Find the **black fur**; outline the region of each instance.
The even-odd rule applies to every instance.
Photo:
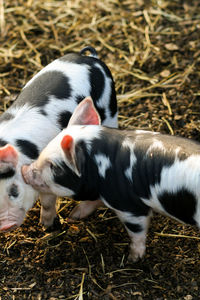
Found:
[[[2,147],[8,144],[8,142],[3,139],[0,138],[0,147]]]
[[[193,217],[195,213],[196,210],[197,200],[193,194],[183,187],[182,189],[176,193],[170,193],[166,192],[162,193],[159,197],[159,200],[166,212],[178,219],[186,223],[191,224],[196,224],[196,223]]]
[[[72,114],[68,111],[63,111],[63,113],[62,111],[58,117],[58,123],[60,127],[61,130],[67,127],[69,120]]]
[[[112,118],[116,113],[117,111],[117,105],[115,87],[111,72],[110,71],[106,65],[100,60],[95,57],[88,56],[84,56],[76,53],[70,53],[59,59],[62,61],[70,61],[79,64],[84,64],[88,65],[91,70],[91,77],[94,78],[93,82],[93,87],[96,87],[99,86],[99,82],[93,77],[95,77],[95,73],[97,70],[99,78],[102,76],[99,72],[100,69],[96,70],[98,68],[94,65],[100,65],[104,71],[107,77],[111,78],[112,82],[111,81],[112,88],[110,104],[109,104]],[[99,111],[99,109],[96,104],[96,101],[99,99],[93,98],[95,106],[96,106]],[[92,94],[96,94],[94,88],[92,90]],[[101,93],[100,89],[97,94],[99,98],[99,96]],[[88,96],[90,95],[85,95]]]
[[[43,74],[42,74],[38,77],[29,85],[23,89],[21,93],[17,99],[16,105],[25,105],[23,104],[28,103],[32,106],[42,107],[45,113],[45,109],[44,106],[50,101],[49,97],[52,96],[61,100],[65,100],[71,96],[71,88],[69,83],[69,79],[60,72],[56,71],[50,71]]]
[[[139,224],[135,224],[126,222],[124,223],[127,228],[131,231],[135,233],[139,233],[139,232],[143,231],[143,229]]]
[[[93,99],[100,99],[101,96],[104,90],[105,85],[105,81],[104,76],[102,72],[99,67],[95,66],[92,66],[90,69],[90,76],[91,90],[90,95],[92,98]]]
[[[76,145],[76,155],[80,165],[81,174],[81,178],[76,178],[77,182],[73,184],[74,198],[80,200],[94,200],[101,197],[113,208],[123,212],[129,212],[135,217],[148,216],[152,207],[145,204],[142,199],[146,199],[147,202],[152,197],[150,187],[154,187],[161,182],[161,173],[164,168],[168,168],[172,166],[176,160],[183,161],[193,154],[200,154],[200,144],[187,139],[165,135],[155,134],[148,132],[139,133],[136,131],[120,131],[115,129],[105,128],[101,131],[100,137],[95,137],[90,141],[91,147],[91,151],[89,154],[84,140],[79,141]],[[175,218],[186,223],[195,224],[194,216],[196,211],[197,201],[195,194],[184,187],[177,191],[166,192],[163,187],[163,192],[157,196],[164,211]],[[111,165],[107,169],[104,177],[100,176],[95,156],[99,154],[102,154],[109,158]],[[72,171],[65,167],[65,171],[62,175],[62,180],[56,182],[67,187],[72,187],[71,181]],[[132,180],[126,177],[125,171],[130,167],[130,158],[131,150],[135,158],[132,170]],[[136,233],[144,229],[138,224],[131,224],[127,221],[126,225],[128,229]],[[163,147],[156,147],[150,148],[155,140],[162,142]],[[132,149],[128,146],[124,146],[123,143],[127,137],[133,146]],[[68,177],[70,182],[68,184]]]
[[[111,99],[109,107],[111,112],[111,116],[113,117],[116,113],[117,109],[116,94],[114,82],[112,82],[112,86]],[[112,76],[111,73],[110,75]]]
[[[15,174],[15,170],[13,168],[9,167],[6,169],[4,167],[2,171],[0,166],[0,179],[5,179],[3,180],[13,177]]]
[[[17,198],[19,195],[18,186],[16,184],[12,184],[9,191],[8,195],[11,197]]]
[[[37,159],[39,155],[39,151],[36,145],[33,143],[27,140],[17,139],[16,141],[16,145],[19,147],[21,152],[25,155],[32,159]]]

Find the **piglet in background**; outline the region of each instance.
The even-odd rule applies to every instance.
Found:
[[[21,166],[25,164],[29,164],[38,158],[41,151],[48,143],[53,138],[64,128],[67,126],[69,119],[75,108],[86,96],[91,95],[94,100],[94,104],[101,117],[103,124],[112,127],[117,127],[117,105],[114,84],[111,73],[107,67],[102,61],[98,59],[95,49],[91,47],[86,47],[79,53],[70,53],[54,61],[48,65],[32,78],[26,85],[11,107],[4,113],[0,117],[0,231],[5,231],[13,229],[21,225],[25,217],[26,212],[33,206],[38,197],[38,192],[24,182],[21,172]],[[46,217],[44,202],[46,205],[46,195],[41,193],[41,222],[47,227],[53,224]],[[56,215],[55,205],[56,201],[56,195],[47,196],[54,205],[54,215]],[[91,55],[87,56],[83,55],[86,51],[90,51]]]
[[[75,110],[69,122],[68,127],[49,143],[39,156],[38,160],[29,166],[23,166],[22,171],[25,181],[41,192],[61,196],[68,196],[78,200],[94,200],[94,210],[98,199],[113,210],[125,226],[131,240],[129,258],[134,261],[144,256],[145,250],[146,236],[151,215],[153,210],[183,222],[200,226],[200,144],[192,140],[140,130],[132,131],[119,130],[100,126],[100,118],[90,98],[86,98]],[[91,212],[92,205],[88,205],[88,201],[83,201],[71,217],[75,218],[82,214],[87,215],[87,209]],[[49,205],[49,218],[51,214],[51,209]]]

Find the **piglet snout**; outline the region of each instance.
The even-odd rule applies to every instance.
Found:
[[[21,169],[22,175],[23,178],[25,183],[28,184],[29,184],[29,182],[28,178],[29,178],[28,174],[30,171],[30,166],[28,165],[23,165]]]
[[[49,192],[49,187],[43,179],[42,179],[40,171],[37,168],[33,162],[32,164],[28,165],[23,165],[21,169],[22,176],[24,180],[25,183],[32,186],[35,189],[41,192],[45,192],[43,193]]]

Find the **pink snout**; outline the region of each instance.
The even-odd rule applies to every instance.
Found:
[[[29,174],[30,170],[30,166],[28,165],[23,165],[21,170],[23,179],[24,179],[25,183],[29,184],[30,183],[29,180],[29,176],[30,178]]]
[[[49,187],[43,180],[41,176],[40,170],[37,167],[36,168],[34,163],[33,163],[29,165],[23,165],[21,169],[23,180],[24,178],[25,183],[30,185],[35,189],[41,192],[45,192],[43,193],[49,192]]]
[[[25,217],[25,211],[24,209],[14,205],[7,201],[7,202],[4,203],[4,208],[0,210],[0,231],[4,231],[2,232],[13,230],[18,227],[22,224]]]

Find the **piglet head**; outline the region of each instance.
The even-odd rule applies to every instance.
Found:
[[[32,185],[32,187],[42,193],[52,194],[56,194],[58,196],[70,196],[73,194],[70,189],[67,195],[65,191],[64,195],[62,191],[57,182],[64,180],[63,178],[66,177],[66,185],[69,174],[74,177],[80,177],[79,167],[76,161],[74,153],[74,143],[73,138],[69,135],[65,135],[61,141],[60,145],[58,144],[53,145],[51,141],[51,146],[44,149],[37,161],[36,161],[29,165],[24,165],[21,169],[24,180],[27,184]],[[49,154],[49,149],[51,151]]]
[[[48,186],[43,179],[41,170],[46,167],[42,166],[39,167],[37,163],[38,162],[35,162],[30,165],[23,165],[21,169],[22,175],[24,180],[26,184],[32,185],[35,189],[39,190],[40,192],[47,193],[49,192],[49,188]],[[49,163],[48,165],[50,165]]]
[[[81,176],[81,167],[84,161],[84,157],[81,153],[82,147],[76,148],[76,138],[81,136],[81,128],[84,127],[79,125],[100,125],[100,118],[95,108],[91,98],[87,97],[77,106],[69,122],[68,127],[50,142],[40,155],[37,161],[30,165],[22,167],[22,172],[25,182],[31,185],[40,192],[51,193],[60,196],[71,196],[75,193],[75,189],[79,179]],[[76,137],[74,138],[73,133]]]
[[[70,119],[68,126],[68,127],[70,131],[70,126],[77,125],[99,125],[101,124],[101,120],[99,115],[94,105],[91,97],[86,97],[76,108],[73,114]],[[72,169],[75,173],[76,175],[81,176],[81,163],[83,163],[83,156],[81,156],[81,149],[79,148],[75,150],[75,143],[72,136],[70,135],[65,135],[62,138],[60,145],[67,160],[68,164]],[[80,135],[81,137],[81,133],[80,131]],[[82,159],[79,158],[82,157]],[[64,130],[63,133],[65,132]]]
[[[0,231],[5,231],[13,229],[21,225],[24,219],[26,211],[31,208],[36,198],[36,192],[32,188],[28,186],[26,187],[21,175],[20,168],[20,164],[19,153],[12,145],[8,144],[3,147],[0,147],[0,189],[1,193],[0,198]]]

